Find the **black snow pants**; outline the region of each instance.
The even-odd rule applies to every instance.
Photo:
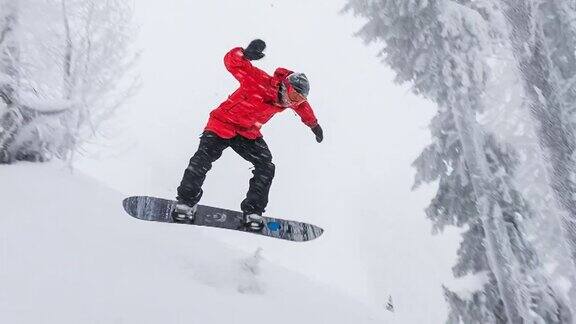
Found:
[[[239,136],[229,139],[222,138],[210,131],[205,131],[201,137],[199,147],[197,151],[190,160],[178,190],[178,199],[189,204],[194,204],[199,202],[203,192],[201,188],[207,173],[211,168],[213,162],[220,158],[222,153],[226,148],[230,147],[243,158],[254,165],[253,176],[250,180],[249,185],[249,189],[245,199],[241,202],[241,210],[247,214],[255,213],[260,215],[264,212],[268,202],[268,197],[275,171],[275,166],[272,162],[272,155],[266,143],[263,138],[252,140]]]

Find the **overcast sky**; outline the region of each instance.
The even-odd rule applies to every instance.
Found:
[[[137,0],[136,16],[140,26],[138,45],[143,51],[140,67],[143,83],[141,91],[108,126],[107,133],[111,140],[97,143],[77,164],[79,168],[127,195],[152,195],[173,198],[189,158],[197,148],[198,140],[210,112],[237,87],[237,82],[223,67],[223,55],[234,46],[246,46],[254,37],[267,41],[266,57],[254,64],[270,73],[279,66],[306,73],[311,83],[310,102],[325,132],[325,142],[317,144],[311,132],[294,113],[287,111],[274,117],[262,130],[272,152],[277,170],[271,192],[267,215],[315,223],[327,231],[321,239],[305,244],[294,244],[237,233],[202,228],[196,229],[218,237],[223,241],[251,251],[262,245],[267,258],[321,280],[338,285],[352,294],[378,303],[396,289],[411,286],[434,292],[431,296],[413,298],[441,299],[440,283],[448,277],[454,251],[454,234],[449,238],[432,237],[423,210],[431,198],[432,188],[411,192],[414,170],[409,166],[429,141],[427,125],[435,110],[434,105],[411,94],[408,87],[394,84],[392,72],[379,62],[377,46],[368,47],[352,34],[360,28],[362,22],[348,14],[338,14],[345,1],[317,1],[227,0],[194,2],[183,0]],[[251,176],[250,165],[229,149],[210,171],[204,187],[205,194],[201,203],[238,210]],[[421,278],[422,271],[432,273],[433,280]],[[446,310],[429,310],[431,315]],[[189,237],[194,240],[194,229]]]

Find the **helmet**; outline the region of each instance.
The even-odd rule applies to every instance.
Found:
[[[287,79],[291,86],[299,93],[305,97],[307,97],[309,93],[310,87],[309,82],[305,74],[303,73],[294,72],[287,77]]]

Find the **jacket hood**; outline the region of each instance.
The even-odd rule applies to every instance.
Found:
[[[283,68],[279,67],[281,68],[277,68],[274,73],[274,77],[279,79],[282,80],[289,76],[289,75],[293,73],[293,71]]]

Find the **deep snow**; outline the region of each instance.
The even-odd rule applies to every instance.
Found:
[[[0,323],[279,323],[386,323],[394,315],[384,310],[372,310],[340,292],[266,261],[267,250],[261,251],[264,259],[258,263],[252,255],[223,244],[203,234],[200,228],[138,221],[124,213],[121,203],[123,196],[92,179],[55,163],[41,165],[22,163],[16,165],[0,167],[0,193],[1,201],[0,232]]]

